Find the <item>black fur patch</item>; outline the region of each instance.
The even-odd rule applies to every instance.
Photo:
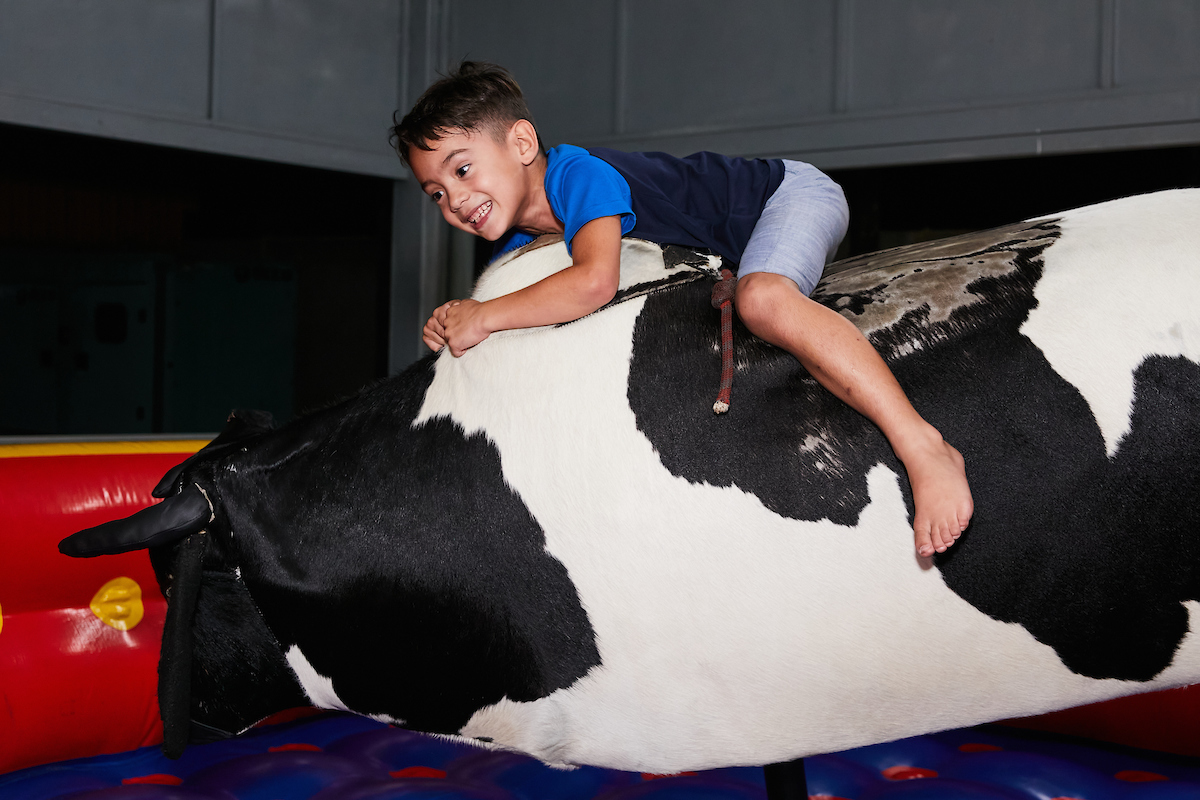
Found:
[[[216,559],[212,559],[202,574],[195,615],[191,621],[192,655],[190,685],[190,718],[202,726],[231,736],[277,711],[309,704],[285,660],[276,639],[264,622],[244,585],[229,571],[217,569]],[[177,546],[152,548],[149,556],[163,591],[171,601],[176,578],[172,572]],[[180,686],[160,686],[160,693],[179,691]]]
[[[865,474],[872,464],[893,458],[885,440],[870,424],[823,389],[787,353],[757,340],[735,319],[735,358],[742,367],[735,371],[730,412],[717,416],[711,410],[720,382],[719,326],[720,312],[710,306],[711,281],[700,281],[649,296],[636,324],[628,394],[640,430],[649,438],[668,470],[695,483],[739,487],[756,495],[769,509],[784,516],[807,519],[828,518],[842,525],[853,525],[868,501]]]
[[[431,357],[346,403],[264,435],[244,452],[214,464],[213,480],[228,537],[218,537],[284,652],[295,643],[319,674],[331,677],[338,697],[359,713],[389,715],[418,730],[456,733],[476,710],[501,700],[533,701],[572,684],[600,662],[592,628],[563,565],[545,552],[541,528],[502,477],[498,450],[482,435],[469,436],[444,417],[411,427],[433,374]],[[198,641],[198,650],[219,645]]]
[[[1200,367],[1183,359],[1149,358],[1138,371],[1133,428],[1111,462],[1089,406],[1018,329],[1034,306],[1042,252],[1057,234],[1052,223],[1040,223],[890,251],[840,266],[814,296],[862,323],[916,407],[965,456],[977,511],[966,536],[935,561],[951,590],[994,619],[1018,623],[1056,651],[1068,669],[1092,677],[1149,680],[1167,667],[1188,626],[1183,600],[1200,597],[1192,533],[1200,520]],[[738,323],[735,328],[737,370],[728,414],[711,412],[720,379],[719,315],[708,303],[708,282],[649,296],[637,322],[628,393],[640,429],[651,440],[667,470],[692,482],[743,488],[780,516],[853,525],[868,502],[865,473],[878,462],[898,473],[911,516],[911,493],[903,470],[878,429],[818,386],[790,356],[755,339]],[[936,281],[980,269],[966,287],[970,302],[879,308],[881,301],[906,302],[903,281]]]
[[[662,247],[664,264],[665,269],[670,270],[682,265],[698,268],[706,268],[709,264],[708,258],[695,250],[677,245],[666,245]]]
[[[1012,404],[1015,414],[1026,413],[1024,425],[1011,418],[1000,420],[1007,435],[995,448],[1007,451],[983,464],[987,450],[968,456],[975,493],[988,499],[987,514],[962,542],[937,559],[947,585],[968,602],[998,620],[1020,623],[1041,642],[1052,646],[1069,669],[1091,677],[1149,681],[1167,667],[1188,628],[1188,614],[1181,601],[1200,598],[1197,532],[1200,521],[1200,366],[1183,358],[1149,357],[1135,373],[1135,400],[1130,429],[1111,460],[1083,399],[1054,375],[998,374],[992,382],[974,381],[962,397],[973,406],[986,391],[992,408]]]

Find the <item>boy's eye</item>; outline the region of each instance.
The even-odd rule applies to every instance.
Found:
[[[465,177],[470,168],[471,164],[464,164],[457,169],[455,173],[457,177],[461,178]]]
[[[439,190],[434,192],[429,195],[431,200],[435,203],[439,202],[442,197],[444,196],[444,192]]]

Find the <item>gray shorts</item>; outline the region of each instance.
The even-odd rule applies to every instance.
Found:
[[[841,187],[815,167],[807,163],[784,160],[785,178],[768,200],[747,244],[738,271],[739,277],[754,272],[765,272],[783,275],[793,280],[805,295],[811,295],[826,265],[831,260],[847,231],[849,215],[848,207]]]

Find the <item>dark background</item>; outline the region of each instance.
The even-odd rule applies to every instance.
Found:
[[[0,375],[0,435],[212,432],[233,407],[267,408],[281,421],[334,401],[385,375],[392,184],[386,179],[0,124]],[[1200,147],[1174,148],[830,171],[847,192],[852,223],[839,257],[975,230],[1155,189],[1200,185]],[[481,242],[480,261],[491,249]]]
[[[391,180],[0,124],[0,371],[4,385],[0,406],[0,435],[217,431],[231,407],[265,408],[282,420],[351,393],[386,371],[386,327],[392,184]]]

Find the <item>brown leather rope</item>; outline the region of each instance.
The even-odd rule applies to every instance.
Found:
[[[713,406],[713,411],[718,414],[725,413],[729,408],[734,369],[733,354],[733,327],[732,323],[733,307],[737,279],[729,269],[721,269],[721,279],[712,287],[711,302],[713,306],[721,311],[721,348],[722,366],[720,387],[717,399]]]

